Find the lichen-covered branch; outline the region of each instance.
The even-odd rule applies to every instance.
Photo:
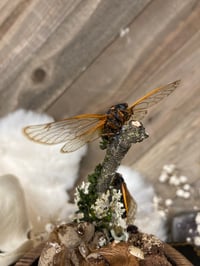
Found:
[[[98,193],[102,193],[107,191],[111,185],[116,173],[117,169],[121,163],[122,160],[130,148],[132,144],[143,141],[144,139],[148,137],[148,135],[145,131],[145,129],[141,123],[137,121],[130,121],[130,122],[122,127],[122,129],[119,134],[116,135],[107,145],[106,154],[103,163],[102,162],[101,176],[98,180],[97,187]]]
[[[122,176],[116,172],[122,160],[130,148],[132,144],[143,141],[148,136],[142,124],[137,121],[128,121],[130,122],[124,125],[119,133],[112,137],[109,137],[104,143],[103,141],[104,149],[106,145],[106,154],[103,163],[96,166],[94,173],[88,176],[88,182],[84,183],[76,189],[75,200],[78,207],[77,217],[79,221],[91,222],[95,224],[96,228],[105,229],[112,234],[116,239],[116,233],[126,237],[125,234],[126,223],[131,223],[134,221],[136,209],[136,203],[128,191],[128,190]]]

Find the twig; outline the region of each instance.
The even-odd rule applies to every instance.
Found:
[[[137,121],[129,121],[129,123],[123,126],[123,127],[119,134],[114,137],[111,142],[108,143],[107,146],[106,154],[104,160],[102,164],[101,175],[97,182],[97,189],[98,193],[103,193],[107,191],[110,187],[115,177],[116,172],[122,160],[130,148],[132,144],[139,142],[141,142],[148,137],[148,135],[145,131],[145,129],[141,123]]]

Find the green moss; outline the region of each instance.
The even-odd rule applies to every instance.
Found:
[[[95,204],[96,201],[98,196],[97,189],[97,181],[99,177],[100,179],[101,173],[102,165],[100,164],[96,166],[94,173],[88,175],[88,179],[89,185],[87,194],[82,188],[77,188],[79,195],[80,201],[79,199],[78,205],[79,211],[78,209],[77,213],[81,213],[83,216],[84,217],[79,220],[84,221],[92,222],[96,221],[96,217],[94,211],[91,207],[91,206]]]

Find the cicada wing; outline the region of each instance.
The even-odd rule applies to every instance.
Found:
[[[148,111],[146,110],[148,109],[137,109],[137,107],[133,109],[133,116],[132,114],[131,119],[135,120],[140,121],[144,118]]]
[[[180,80],[178,80],[161,87],[157,88],[151,91],[144,96],[139,99],[130,106],[129,109],[132,113],[132,119],[136,120],[140,120],[144,118],[144,117],[147,113],[149,108],[156,104],[172,93],[179,85],[180,84]]]
[[[70,152],[74,151],[78,149],[87,143],[92,141],[100,137],[102,128],[105,122],[101,120],[102,121],[98,121],[96,125],[90,128],[85,132],[77,137],[76,137],[71,141],[67,141],[64,145],[61,150],[63,152]]]
[[[45,124],[29,126],[25,127],[24,130],[25,135],[30,139],[36,142],[44,144],[56,144],[66,142],[62,149],[62,152],[70,152],[76,150],[82,146],[86,143],[95,139],[99,137],[100,133],[105,121],[106,117],[105,115],[99,115],[85,114],[62,120],[62,121],[53,122]]]
[[[61,152],[65,153],[70,152],[72,152],[80,148],[86,144],[88,142],[92,141],[96,139],[100,136],[100,131],[97,131],[92,134],[82,135],[81,137],[77,137],[72,140],[68,141],[66,141],[66,142],[61,149]]]

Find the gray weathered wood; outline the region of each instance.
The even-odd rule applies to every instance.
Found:
[[[64,0],[60,1],[50,0],[24,1],[20,0],[10,13],[8,12],[15,5],[8,2],[4,3],[8,10],[2,23],[1,30],[2,39],[0,49],[0,60],[1,64],[0,73],[0,90],[1,94],[0,103],[1,108],[0,113],[2,115],[19,107],[41,110],[45,109],[66,90],[67,87],[74,82],[81,74],[106,47],[112,42],[122,28],[133,20],[150,0],[136,1],[128,0],[122,1],[118,0],[110,1],[103,0],[99,1],[88,0],[84,1],[76,0],[77,1]],[[5,8],[1,8],[0,14],[5,12]],[[7,105],[3,104],[6,100]]]

